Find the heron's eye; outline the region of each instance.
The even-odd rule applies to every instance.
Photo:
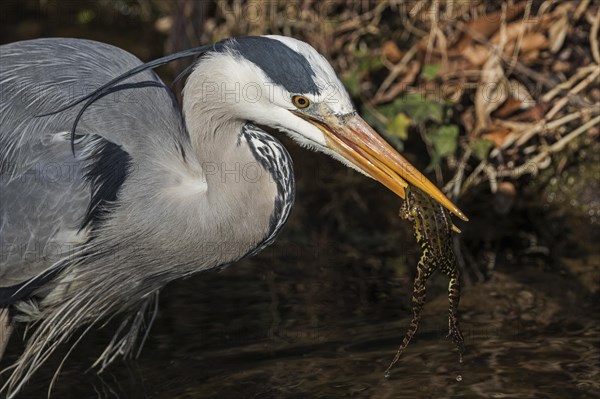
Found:
[[[300,95],[296,95],[292,97],[292,101],[295,106],[299,108],[305,108],[309,106],[310,105],[310,101],[304,96]]]

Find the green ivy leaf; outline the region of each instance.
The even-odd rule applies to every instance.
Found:
[[[368,71],[374,70],[379,68],[383,66],[383,62],[380,56],[364,56],[359,62],[358,66],[358,70],[361,75]]]
[[[435,154],[434,153],[435,158],[441,158],[446,157],[455,153],[457,148],[457,144],[459,132],[458,126],[454,125],[443,125],[432,131],[427,134],[432,143]]]
[[[408,139],[408,129],[412,122],[410,118],[405,115],[407,114],[402,113],[398,113],[396,116],[389,120],[387,124],[386,129],[389,135],[394,135],[404,141]]]
[[[348,91],[352,97],[357,97],[360,93],[360,79],[359,74],[355,72],[350,73],[346,74],[342,77],[342,81],[345,87]]]
[[[442,104],[427,99],[418,94],[411,93],[402,96],[396,99],[391,103],[378,107],[378,111],[390,119],[399,113],[403,113],[411,118],[414,123],[419,124],[431,120],[441,122],[443,117],[443,108]]]
[[[436,77],[441,67],[442,66],[438,63],[434,63],[432,64],[428,64],[423,66],[420,76],[425,79],[428,80],[434,80]]]
[[[390,129],[394,129],[392,119],[386,117],[387,121],[386,122],[382,121],[380,117],[376,116],[370,108],[364,107],[362,111],[362,115],[365,121],[386,138],[387,141],[399,151],[402,151],[404,147],[404,143],[397,132]]]
[[[83,9],[78,13],[77,18],[77,22],[82,25],[85,25],[91,22],[95,17],[95,13],[93,10],[89,9]]]
[[[476,157],[480,160],[484,160],[487,159],[489,153],[493,146],[493,142],[488,139],[479,139],[471,144],[471,149]]]

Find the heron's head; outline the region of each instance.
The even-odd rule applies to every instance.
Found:
[[[465,216],[443,193],[403,157],[358,115],[345,88],[326,59],[307,43],[287,37],[277,36],[259,36],[231,39],[223,42],[199,62],[202,66],[191,74],[190,79],[195,81],[194,92],[195,101],[205,101],[205,107],[227,104],[227,115],[285,132],[301,145],[323,152],[376,180],[401,197],[405,199],[405,189],[410,183],[429,194],[453,213],[465,220]],[[188,96],[189,79],[183,96]]]

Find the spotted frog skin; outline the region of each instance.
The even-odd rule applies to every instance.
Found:
[[[387,373],[393,367],[417,331],[426,297],[426,284],[432,273],[439,269],[450,278],[448,293],[449,303],[449,334],[458,349],[461,363],[464,349],[464,340],[458,324],[457,311],[460,298],[459,272],[456,266],[456,260],[452,247],[452,230],[453,226],[449,212],[440,204],[416,187],[409,187],[406,191],[406,199],[400,210],[400,216],[410,221],[414,224],[416,240],[422,251],[422,255],[418,262],[412,297],[413,315],[409,328],[394,359],[388,368]]]

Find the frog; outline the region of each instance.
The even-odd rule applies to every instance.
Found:
[[[426,299],[426,283],[434,272],[439,271],[449,277],[448,294],[449,303],[448,330],[448,335],[454,343],[459,353],[459,362],[462,363],[464,348],[464,339],[458,322],[458,308],[460,300],[460,277],[456,259],[453,249],[452,231],[460,232],[452,222],[450,212],[435,200],[418,188],[409,186],[406,190],[406,196],[399,212],[399,216],[413,223],[415,237],[422,253],[417,265],[417,271],[413,286],[412,301],[412,311],[413,315],[406,333],[394,359],[386,371],[386,376],[397,362],[417,331]]]

